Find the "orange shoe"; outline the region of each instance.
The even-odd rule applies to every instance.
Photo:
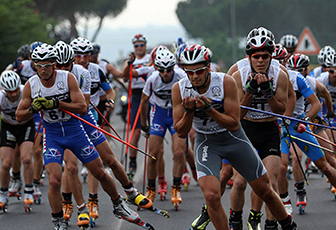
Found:
[[[98,210],[99,209],[98,204],[98,199],[96,198],[89,198],[88,204],[89,214],[90,217],[95,218],[95,219],[99,217]]]
[[[152,201],[154,201],[154,200],[156,196],[156,189],[155,187],[151,187],[147,186],[147,190],[145,194],[146,197]]]
[[[73,206],[72,201],[67,201],[63,200],[63,216],[66,221],[69,220],[70,220],[73,210]]]

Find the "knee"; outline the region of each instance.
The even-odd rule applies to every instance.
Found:
[[[107,158],[109,159],[104,160],[104,163],[113,170],[114,169],[118,168],[120,164],[118,160],[117,161],[116,157],[111,155],[111,156]]]
[[[70,162],[68,162],[67,164],[66,162],[66,166],[67,172],[71,175],[78,175],[78,168],[77,164],[74,164]]]
[[[173,160],[176,161],[176,160],[179,161],[183,161],[185,158],[185,151],[181,150],[183,149],[179,149],[174,152]]]
[[[319,170],[328,177],[330,177],[332,174],[330,165],[326,162],[326,163],[321,166],[319,166]]]
[[[235,190],[240,192],[244,192],[246,188],[247,182],[243,180],[239,179],[236,179],[235,177],[233,186]]]
[[[280,177],[285,176],[287,173],[287,167],[288,169],[287,165],[283,164],[280,165],[280,169],[279,173]]]
[[[99,169],[91,170],[92,175],[99,181],[102,182],[100,181],[104,181],[108,180],[108,175],[106,171],[102,168],[97,168]]]
[[[30,156],[23,156],[22,158],[21,156],[21,161],[23,165],[30,165],[32,163],[31,158]]]
[[[207,204],[211,205],[212,204],[220,203],[221,195],[219,191],[215,191],[209,190],[210,191],[205,191],[204,194],[205,199],[207,203]]]
[[[1,170],[8,171],[10,170],[11,166],[11,162],[7,161],[9,162],[5,161],[2,161],[1,168]]]
[[[263,188],[256,190],[253,191],[257,194],[255,195],[259,196],[265,203],[271,202],[273,201],[275,197],[273,196],[277,196],[277,195],[273,189],[269,186],[264,186]]]
[[[60,190],[61,186],[61,176],[53,175],[49,175],[49,185],[50,189],[55,190]]]

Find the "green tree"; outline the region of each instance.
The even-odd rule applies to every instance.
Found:
[[[245,37],[252,28],[263,26],[271,30],[274,34],[278,43],[282,35],[288,34],[292,34],[298,37],[305,26],[309,26],[321,46],[329,45],[336,47],[335,33],[336,21],[336,15],[332,12],[336,5],[336,1],[318,0],[267,0],[267,1],[253,0],[187,0],[179,3],[176,12],[180,21],[190,36],[196,38],[201,38],[212,50],[212,47],[221,47],[220,52],[220,57],[216,56],[216,59],[220,58],[227,62],[231,62],[231,64],[237,60],[231,60],[230,40],[236,41]],[[237,38],[231,35],[232,27],[232,15],[233,10],[235,14]],[[231,8],[231,2],[235,2],[235,9]],[[214,53],[218,52],[217,48]]]
[[[0,69],[3,70],[7,65],[15,60],[17,56],[17,50],[21,45],[33,42],[35,40],[39,40],[45,42],[50,42],[48,27],[48,21],[43,21],[41,17],[33,11],[31,7],[34,6],[30,0],[0,0],[0,29],[1,33],[0,40]]]

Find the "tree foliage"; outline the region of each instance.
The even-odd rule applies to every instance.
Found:
[[[32,2],[29,0],[0,0],[0,29],[1,33],[0,40],[0,67],[2,71],[7,65],[15,60],[17,56],[17,50],[21,45],[33,42],[33,41],[38,40],[46,42],[50,41],[47,21],[43,21],[41,17],[32,10]]]
[[[89,20],[91,18],[99,18],[99,23],[95,33],[92,39],[88,38],[92,41],[94,41],[101,28],[104,18],[109,16],[114,17],[121,13],[126,6],[127,0],[59,0],[34,0],[36,3],[37,10],[47,18],[52,18],[56,20],[56,22],[53,27],[53,34],[57,39],[61,39],[68,42],[73,38],[78,37],[78,31],[77,29],[79,18],[85,18]]]
[[[231,18],[232,12],[231,3],[234,1],[235,5],[236,25],[237,37],[244,38],[252,28],[263,26],[271,30],[274,34],[278,43],[282,35],[288,34],[292,34],[298,37],[305,26],[309,26],[315,36],[321,47],[328,45],[336,47],[336,41],[334,38],[336,34],[336,16],[332,11],[336,6],[336,1],[318,0],[268,0],[266,1],[254,0],[187,0],[179,3],[176,12],[179,19],[182,24],[191,37],[202,38],[205,45],[207,44],[209,48],[216,47],[214,54],[220,50],[220,54],[215,57],[231,64],[236,60],[230,60],[231,53],[229,41],[232,37],[231,33],[232,29]],[[222,47],[218,51],[217,47]]]

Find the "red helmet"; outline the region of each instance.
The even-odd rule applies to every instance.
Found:
[[[287,56],[288,54],[287,49],[280,44],[276,44],[275,47],[274,52],[272,54],[272,58],[276,59],[277,60],[284,60]]]
[[[291,56],[288,60],[287,64],[290,69],[300,69],[308,67],[310,63],[309,57],[303,54],[299,54],[299,53]]]

